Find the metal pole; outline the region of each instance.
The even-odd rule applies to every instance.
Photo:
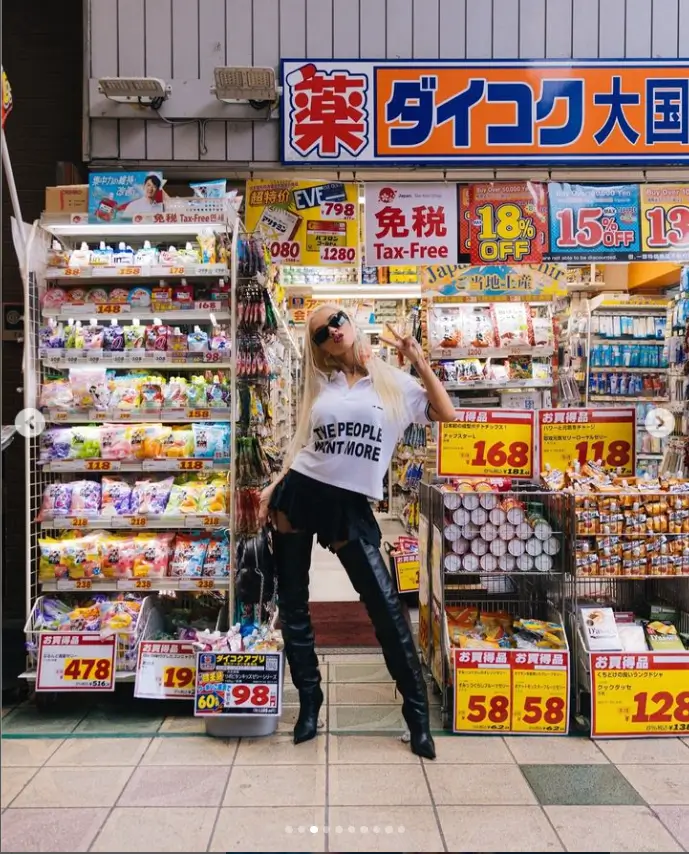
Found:
[[[8,149],[4,129],[2,131],[2,163],[13,209],[14,215],[18,223],[19,229],[19,239],[22,250],[22,257],[19,259],[22,275],[24,278],[24,269],[27,263],[26,254],[26,244],[23,226],[23,220],[18,196]]]
[[[231,349],[230,406],[231,451],[230,464],[230,564],[228,602],[228,625],[231,627],[235,609],[235,594],[234,587],[236,567],[236,493],[237,471],[237,415],[238,411],[237,390],[237,283],[238,275],[237,254],[241,221],[237,216],[233,223],[233,230],[231,247],[230,278]]]

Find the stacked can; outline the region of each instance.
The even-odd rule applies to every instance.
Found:
[[[513,496],[503,498],[496,492],[445,492],[444,496],[445,524],[444,534],[450,548],[445,557],[445,570],[450,573],[535,572],[551,572],[554,567],[554,558],[560,550],[560,540],[553,533],[550,523],[539,513],[528,509],[526,504]]]

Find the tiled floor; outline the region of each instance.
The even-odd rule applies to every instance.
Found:
[[[278,734],[267,739],[215,740],[204,736],[203,724],[160,705],[105,706],[88,712],[40,713],[27,705],[3,714],[2,769],[2,850],[10,852],[69,851],[247,851],[393,851],[605,851],[689,851],[689,739],[592,742],[584,738],[457,737],[437,734],[438,761],[420,762],[399,739],[402,727],[398,700],[378,654],[359,656],[327,656],[323,669],[328,688],[321,735],[314,741],[295,747],[288,736],[296,714],[294,688],[287,684],[285,714]],[[434,726],[440,729],[437,700],[433,707]]]

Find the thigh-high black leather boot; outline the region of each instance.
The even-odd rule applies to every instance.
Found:
[[[323,701],[323,693],[320,686],[321,680],[315,648],[314,634],[309,611],[309,573],[313,543],[313,536],[302,533],[284,533],[274,532],[273,537],[274,557],[277,576],[279,613],[287,658],[293,682],[299,693],[300,711],[294,730],[294,743],[298,744],[314,738],[317,733],[319,711]]]
[[[365,606],[371,619],[389,671],[403,698],[403,715],[410,731],[412,751],[419,756],[435,759],[435,746],[431,735],[427,691],[413,637],[403,612],[399,598],[379,549],[363,540],[352,540],[337,551],[337,555]]]

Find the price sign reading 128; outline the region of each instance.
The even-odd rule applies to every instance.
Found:
[[[438,475],[445,477],[482,477],[503,476],[529,479],[533,473],[534,441],[534,412],[502,409],[494,410],[464,410],[457,410],[456,421],[439,425],[438,458]]]

